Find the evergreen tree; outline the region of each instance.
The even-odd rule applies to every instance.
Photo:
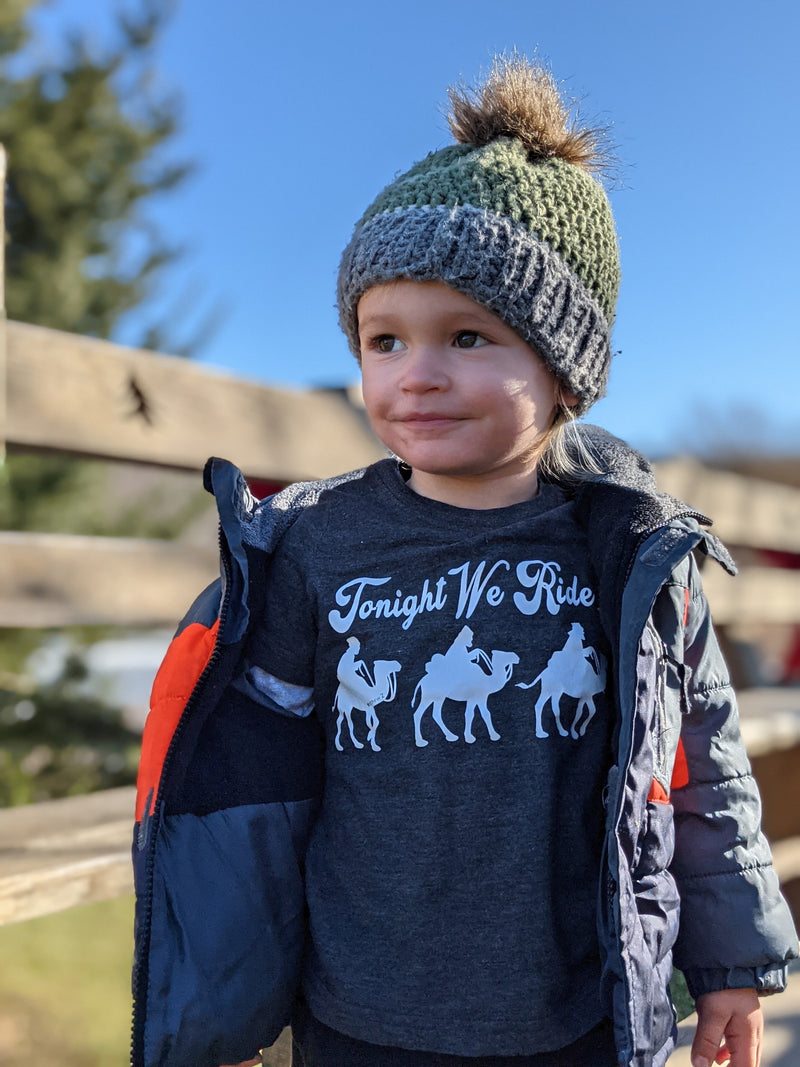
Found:
[[[66,41],[62,64],[42,63],[31,69],[20,57],[30,33],[27,17],[33,0],[12,0],[3,4],[0,15],[0,139],[9,154],[6,199],[6,305],[9,318],[102,338],[112,338],[120,318],[146,301],[164,268],[174,260],[178,250],[166,243],[142,210],[151,198],[174,188],[190,173],[188,164],[165,161],[163,150],[177,129],[178,107],[175,98],[153,87],[152,48],[172,7],[168,0],[142,0],[135,15],[117,15],[117,38],[102,53],[91,49],[81,34]],[[140,340],[146,348],[166,344],[162,325],[155,323]]]
[[[74,34],[64,43],[60,63],[31,59],[29,16],[39,0],[6,0],[0,7],[0,140],[8,155],[6,191],[6,312],[11,319],[111,340],[124,314],[145,303],[178,250],[165,241],[145,215],[149,199],[175,188],[191,172],[189,164],[165,161],[164,151],[177,128],[179,108],[175,97],[155,89],[152,50],[173,6],[171,0],[140,0],[133,14],[117,13],[116,39],[102,48],[90,48],[84,35]],[[80,461],[60,456],[10,456],[0,481],[0,527],[35,530],[50,500],[68,519],[72,532],[102,532],[90,498],[99,495],[98,472]],[[137,340],[142,347],[168,349],[174,354],[187,354],[197,341],[176,344],[164,322],[152,321]]]
[[[30,14],[38,0],[4,0],[0,5],[0,140],[9,155],[6,194],[6,310],[11,319],[112,340],[124,314],[143,305],[179,251],[166,242],[146,216],[147,201],[178,186],[191,168],[164,158],[179,117],[177,100],[155,88],[152,50],[171,8],[170,0],[140,0],[133,14],[118,13],[115,38],[102,49],[91,48],[83,34],[72,35],[64,44],[63,62],[38,62],[30,50]],[[69,794],[133,780],[136,736],[124,726],[119,713],[86,690],[80,647],[92,636],[77,634],[77,653],[66,660],[59,679],[36,687],[21,666],[39,636],[27,630],[0,632],[0,805]],[[72,532],[134,533],[122,527],[107,531],[91,505],[106,476],[99,466],[63,456],[10,455],[0,478],[0,526],[16,529],[71,528]],[[191,346],[172,343],[164,324],[154,321],[137,342],[142,346],[184,352]]]

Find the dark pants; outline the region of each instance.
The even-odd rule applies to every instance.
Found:
[[[303,1002],[297,1005],[292,1021],[292,1067],[614,1067],[616,1060],[611,1022],[606,1020],[569,1046],[554,1052],[517,1056],[487,1056],[475,1058],[381,1046],[357,1040],[327,1027],[312,1016]]]

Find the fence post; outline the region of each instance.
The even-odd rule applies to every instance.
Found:
[[[5,458],[6,422],[6,325],[5,302],[5,245],[6,239],[4,209],[5,203],[6,157],[5,149],[0,144],[0,466]]]

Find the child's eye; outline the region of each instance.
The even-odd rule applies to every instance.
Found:
[[[461,331],[455,336],[454,341],[455,348],[470,349],[484,346],[489,342],[478,333],[474,331],[466,331]]]
[[[382,354],[388,354],[397,351],[401,348],[401,342],[394,335],[380,335],[370,340],[370,347],[374,350]]]

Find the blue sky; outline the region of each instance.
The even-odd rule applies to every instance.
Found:
[[[623,275],[608,396],[588,416],[654,456],[719,441],[800,450],[798,139],[797,45],[800,22],[796,0],[673,0],[669,3],[587,0],[548,1],[406,0],[404,4],[182,0],[157,50],[160,78],[183,97],[184,122],[173,154],[197,160],[198,172],[181,190],[151,207],[151,215],[188,253],[164,280],[163,302],[180,304],[187,323],[218,303],[226,316],[197,359],[255,380],[296,385],[338,384],[355,379],[357,369],[337,326],[334,298],[337,261],[358,215],[393,176],[450,139],[442,113],[447,84],[476,78],[496,51],[538,52],[590,120],[609,124],[621,163],[619,180],[610,190],[621,241]],[[114,4],[88,0],[52,0],[36,17],[38,51],[53,48],[63,27],[82,27],[102,41]],[[127,324],[128,339],[141,327],[136,319]]]

